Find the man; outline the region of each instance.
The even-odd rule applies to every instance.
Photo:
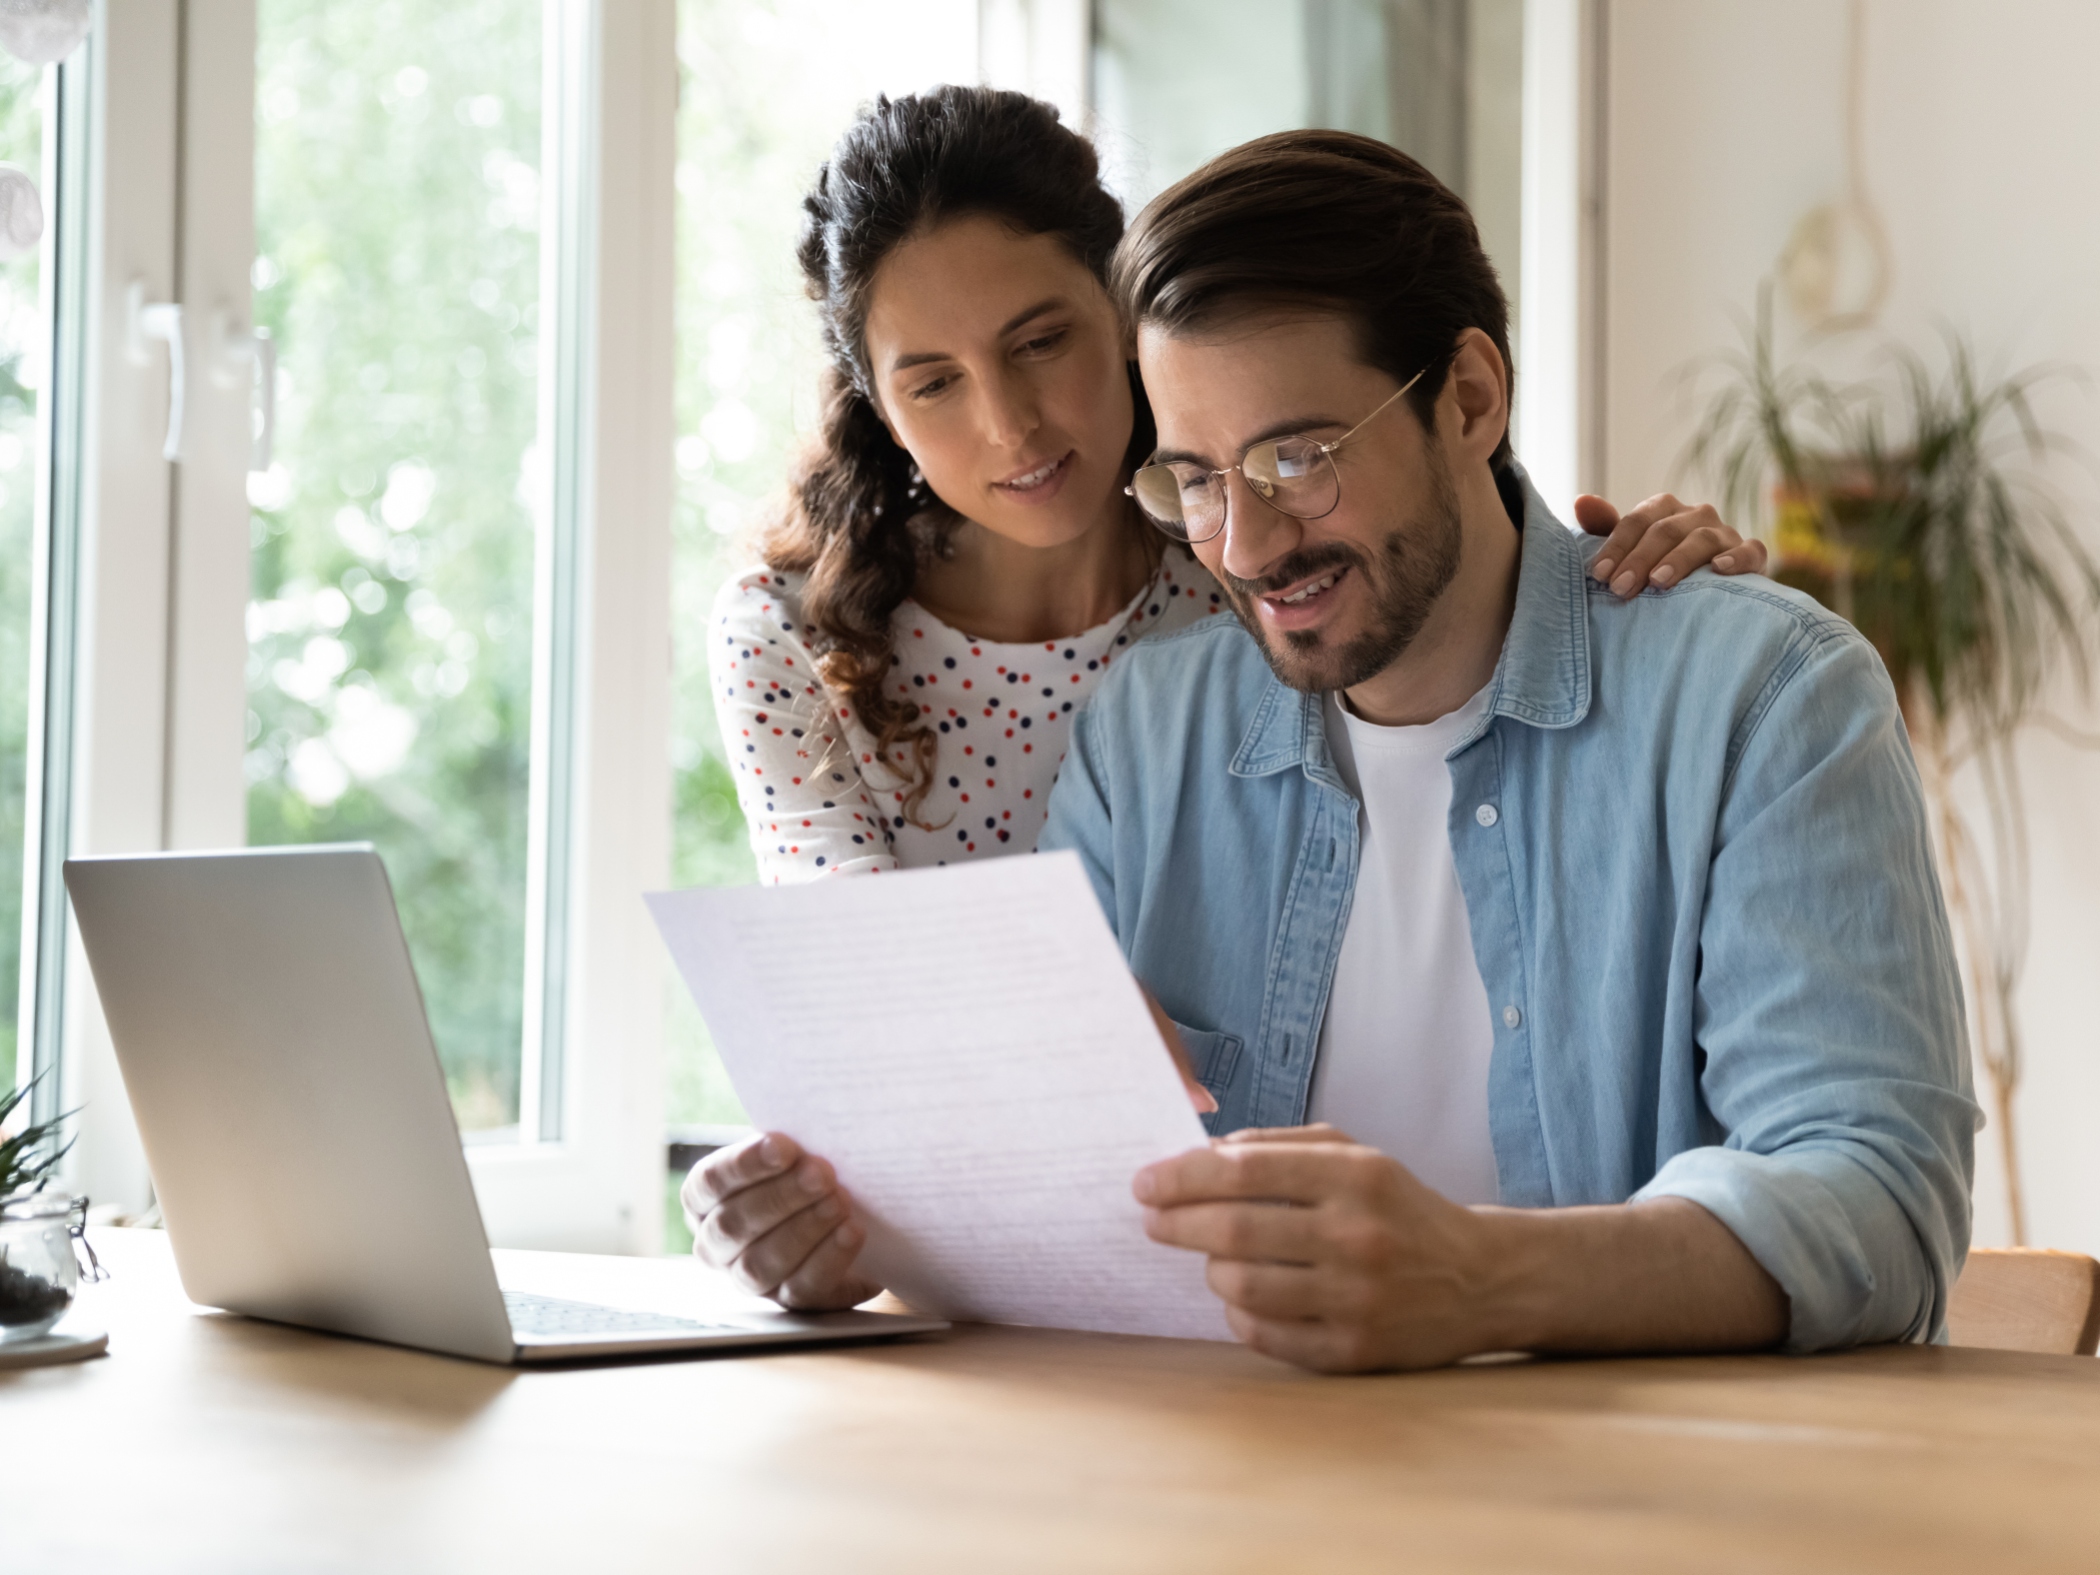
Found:
[[[1968,1238],[1973,1104],[1952,949],[1929,854],[1923,802],[1891,687],[1873,651],[1849,626],[1783,588],[1704,575],[1617,606],[1509,458],[1506,305],[1463,204],[1404,154],[1340,132],[1271,136],[1225,155],[1155,201],[1124,240],[1115,276],[1160,434],[1135,496],[1221,580],[1238,614],[1134,649],[1078,724],[1042,844],[1080,853],[1133,967],[1177,1023],[1231,1138],[1148,1169],[1135,1182],[1156,1239],[1202,1253],[1240,1338],[1284,1359],[1330,1370],[1425,1366],[1488,1350],[1800,1349],[1936,1336]]]

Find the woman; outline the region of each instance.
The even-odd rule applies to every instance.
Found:
[[[831,356],[819,442],[794,482],[789,510],[762,542],[763,565],[725,586],[715,608],[710,662],[720,720],[764,881],[947,863],[1032,849],[1075,714],[1132,641],[1221,611],[1220,593],[1188,553],[1149,527],[1123,489],[1154,443],[1151,420],[1102,279],[1123,225],[1088,142],[1058,124],[1055,109],[1014,93],[951,87],[875,105],[847,130],[808,198],[800,261]],[[852,1268],[862,1238],[829,1166],[777,1133],[702,1160],[683,1191],[700,1255],[794,1307],[847,1306],[879,1290]],[[1600,498],[1578,501],[1577,517],[1592,532],[1613,531],[1592,572],[1624,596],[1711,563],[1727,573],[1758,569],[1765,558],[1713,515],[1661,497],[1621,520]]]

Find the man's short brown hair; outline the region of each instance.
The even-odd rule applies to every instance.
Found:
[[[1342,315],[1356,325],[1363,360],[1399,381],[1424,373],[1408,399],[1428,427],[1464,330],[1477,327],[1495,342],[1513,387],[1506,298],[1465,203],[1417,161],[1376,139],[1334,130],[1298,130],[1255,139],[1214,159],[1154,199],[1129,229],[1111,262],[1110,289],[1128,324],[1175,333],[1198,330],[1265,308],[1303,308]],[[1499,465],[1510,453],[1507,430],[1492,459]]]

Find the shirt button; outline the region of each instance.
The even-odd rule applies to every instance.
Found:
[[[1519,1027],[1522,1021],[1522,1014],[1519,1008],[1513,1004],[1505,1005],[1502,1014],[1502,1021],[1507,1028],[1513,1030]]]
[[[1476,822],[1483,828],[1487,828],[1495,826],[1499,818],[1498,811],[1494,805],[1484,803],[1477,807],[1475,813]]]

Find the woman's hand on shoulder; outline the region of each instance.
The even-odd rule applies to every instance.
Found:
[[[681,1202],[694,1235],[694,1253],[712,1266],[729,1272],[744,1286],[796,1310],[825,1311],[849,1308],[879,1293],[882,1287],[856,1271],[856,1257],[866,1238],[832,1167],[782,1134],[762,1134],[701,1159],[681,1188]]]
[[[1608,537],[1590,566],[1591,576],[1625,599],[1650,586],[1668,588],[1705,564],[1724,576],[1762,572],[1769,556],[1763,542],[1745,539],[1722,520],[1712,505],[1686,505],[1667,492],[1651,497],[1623,516],[1604,498],[1586,494],[1574,499],[1575,520],[1588,534]]]

